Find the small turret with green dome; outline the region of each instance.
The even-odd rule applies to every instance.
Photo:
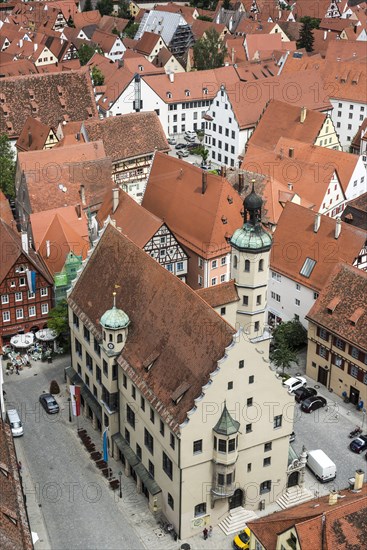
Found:
[[[103,329],[103,345],[111,352],[119,353],[123,348],[125,344],[130,323],[130,320],[128,316],[123,310],[116,307],[116,292],[113,292],[113,307],[105,312],[100,319],[100,323]]]
[[[230,240],[230,244],[236,249],[240,251],[258,253],[270,250],[272,243],[272,236],[264,230],[261,223],[261,213],[263,202],[261,197],[255,192],[254,185],[254,180],[252,180],[252,189],[250,194],[246,196],[243,203],[244,205],[244,225],[240,228],[236,230]]]

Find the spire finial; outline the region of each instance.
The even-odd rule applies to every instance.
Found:
[[[251,180],[252,184],[252,191],[254,194],[255,190],[255,182],[256,180],[254,178]]]
[[[116,291],[114,291],[113,294],[113,307],[116,307]]]

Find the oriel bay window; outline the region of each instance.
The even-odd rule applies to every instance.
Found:
[[[102,400],[109,410],[109,411],[114,412],[118,410],[119,399],[118,395],[119,396],[118,392],[114,393],[109,393],[106,388],[102,385]]]

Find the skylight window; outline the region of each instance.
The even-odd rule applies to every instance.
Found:
[[[316,261],[308,257],[307,257],[300,271],[300,275],[305,276],[303,277],[309,278],[316,264]]]

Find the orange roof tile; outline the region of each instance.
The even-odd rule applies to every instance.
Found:
[[[239,301],[239,298],[236,285],[234,280],[230,280],[230,281],[217,285],[203,289],[196,290],[197,294],[204,300],[213,308],[221,306],[227,304]]]

